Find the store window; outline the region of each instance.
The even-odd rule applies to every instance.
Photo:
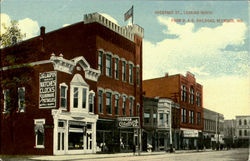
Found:
[[[35,136],[35,148],[44,148],[44,129],[45,119],[36,119],[34,120]]]
[[[84,141],[83,137],[86,133],[86,126],[84,122],[73,121],[69,121],[69,126],[68,143],[68,150],[80,150],[84,149]]]
[[[25,112],[25,87],[19,87],[18,90],[18,111],[21,112]]]

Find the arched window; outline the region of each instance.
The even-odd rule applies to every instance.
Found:
[[[244,120],[244,125],[247,125],[247,120]]]
[[[240,119],[239,121],[239,125],[243,124],[242,123]]]

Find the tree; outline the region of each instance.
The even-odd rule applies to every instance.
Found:
[[[2,24],[3,30],[5,30],[5,31],[3,34],[2,32],[0,36],[1,44],[1,48],[9,46],[21,41],[26,37],[26,34],[22,34],[21,31],[18,26],[18,22],[14,20],[12,20],[10,26],[6,26],[6,24]]]

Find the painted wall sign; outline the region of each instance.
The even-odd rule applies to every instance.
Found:
[[[140,128],[139,121],[140,123],[140,121],[139,117],[118,117],[117,119],[118,127],[121,128]]]
[[[183,130],[184,137],[198,137],[198,130]]]
[[[39,100],[39,107],[42,108],[52,108],[56,107],[56,97],[57,79],[57,75],[56,71],[51,71],[53,72],[48,72],[40,73],[39,80],[39,84],[40,88],[39,95],[40,99]]]

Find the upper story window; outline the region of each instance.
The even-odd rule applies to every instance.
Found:
[[[181,111],[181,122],[183,123],[187,123],[187,112],[185,108],[182,108]]]
[[[21,112],[25,112],[25,87],[19,87],[18,90],[18,111]]]
[[[99,90],[98,93],[98,111],[99,113],[103,113],[103,91]]]
[[[123,96],[122,99],[123,104],[122,102],[122,108],[123,116],[126,116],[126,96]]]
[[[182,85],[181,88],[181,99],[183,102],[187,102],[187,90],[186,86]]]
[[[201,125],[201,113],[199,112],[197,112],[197,125]]]
[[[140,84],[140,68],[138,66],[136,69],[136,77],[137,85],[139,88]]]
[[[169,113],[166,113],[166,124],[169,125]]]
[[[65,83],[61,83],[63,84],[60,84],[60,107],[62,108],[66,108],[67,106],[67,93],[68,87]]]
[[[150,121],[149,122],[150,118],[150,113],[148,112],[144,112],[144,123],[149,123]]]
[[[240,119],[239,121],[239,125],[242,125],[242,121]]]
[[[133,107],[134,101],[132,97],[130,97],[129,100],[129,113],[131,117],[133,114]]]
[[[98,68],[101,72],[102,74],[103,70],[103,51],[99,51],[98,58]]]
[[[117,94],[115,94],[115,114],[118,115],[119,115],[119,95]]]
[[[131,83],[132,85],[133,81],[133,64],[129,64],[129,83]]]
[[[106,95],[106,113],[108,114],[112,114],[112,108],[111,104],[112,100],[112,94],[109,92],[107,92]]]
[[[89,94],[89,112],[94,112],[94,99],[95,93],[91,90]]]
[[[10,93],[9,89],[5,89],[7,90],[3,90],[4,98],[4,112],[9,112],[10,110]]]
[[[153,123],[157,123],[157,114],[155,113],[153,113]]]
[[[247,130],[244,130],[244,135],[247,136]]]
[[[242,132],[243,131],[239,130],[239,136],[242,136]]]
[[[111,77],[112,75],[112,59],[111,55],[106,54],[106,76],[107,76]]]
[[[247,120],[244,120],[244,125],[247,125]]]
[[[126,81],[126,62],[124,61],[122,61],[122,81]]]
[[[159,113],[159,122],[161,126],[164,126],[164,114],[163,113]]]
[[[114,67],[114,73],[115,79],[119,79],[119,59],[117,58],[115,58]]]
[[[89,111],[88,107],[89,93],[89,85],[85,82],[80,74],[75,74],[75,75],[72,80],[70,84],[71,86],[71,97],[72,95],[71,99],[70,104],[72,108],[72,110],[86,110],[87,113]]]
[[[191,85],[189,93],[189,102],[190,104],[194,104],[194,89]]]
[[[194,122],[194,111],[189,111],[189,124],[193,124]]]
[[[201,96],[200,92],[197,92],[196,95],[196,102],[197,106],[201,106]]]

